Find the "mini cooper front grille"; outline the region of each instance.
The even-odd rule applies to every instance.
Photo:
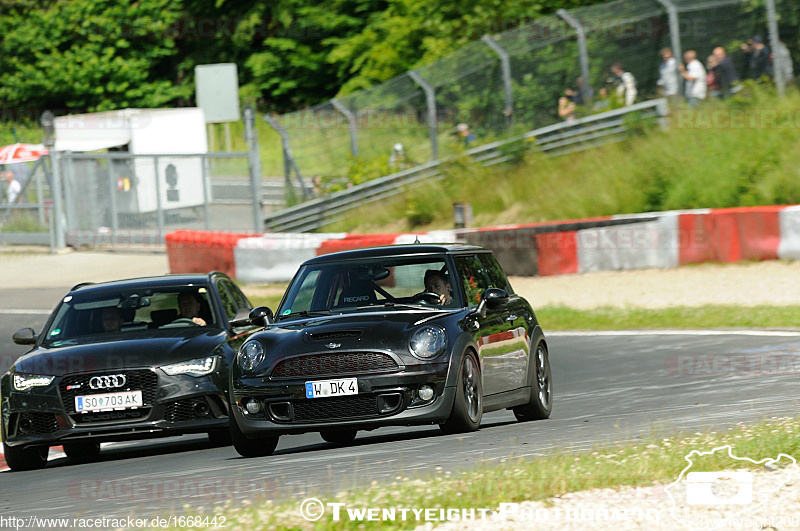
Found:
[[[57,432],[59,428],[57,419],[55,414],[50,413],[32,412],[20,414],[17,426],[18,434],[44,434]]]
[[[281,378],[294,377],[313,377],[327,375],[350,375],[368,372],[381,372],[397,370],[399,366],[390,355],[378,352],[333,352],[300,356],[284,360],[278,363],[272,372],[272,376]]]
[[[304,400],[297,400],[292,403],[294,411],[294,422],[306,422],[364,418],[375,417],[379,416],[377,397],[368,395],[351,396]]]
[[[119,369],[85,374],[71,375],[63,377],[59,385],[62,403],[66,411],[77,423],[113,420],[135,420],[146,417],[146,413],[143,409],[152,407],[156,397],[158,382],[158,375],[153,371],[148,369],[130,370]],[[144,408],[137,410],[124,410],[113,412],[79,413],[75,412],[75,397],[96,394],[127,391],[141,390]],[[125,376],[125,382],[123,386],[107,389],[91,389],[89,382],[94,376],[104,376],[121,374]],[[117,413],[111,419],[107,413]]]
[[[309,339],[316,342],[329,341],[340,339],[354,339],[360,337],[364,333],[360,330],[338,330],[334,331],[313,333],[309,334]]]

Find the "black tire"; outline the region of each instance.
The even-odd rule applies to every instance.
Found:
[[[40,469],[46,466],[49,451],[49,447],[16,447],[8,446],[5,442],[3,444],[5,461],[12,471],[20,471]]]
[[[544,342],[540,340],[533,354],[534,371],[531,386],[531,395],[530,400],[527,404],[513,408],[514,415],[520,422],[547,419],[550,415],[552,408],[552,396],[553,390],[552,377],[547,348]]]
[[[453,408],[448,418],[440,427],[444,433],[457,433],[474,431],[479,429],[483,411],[482,392],[482,380],[479,366],[473,354],[465,354],[460,363],[456,386],[456,393]]]
[[[87,442],[81,442],[65,443],[63,446],[65,454],[71,459],[77,461],[89,461],[97,458],[100,453],[100,443],[89,441]]]
[[[219,447],[230,446],[232,443],[232,439],[230,430],[216,430],[210,431],[208,433],[209,442],[212,447]]]
[[[271,455],[277,446],[279,437],[277,436],[268,437],[248,438],[244,436],[235,420],[231,417],[230,424],[230,429],[231,439],[234,447],[237,452],[244,457],[261,457]]]
[[[355,438],[358,431],[354,429],[345,429],[341,430],[329,430],[321,431],[320,434],[323,440],[330,443],[337,444],[346,444],[352,442]]]

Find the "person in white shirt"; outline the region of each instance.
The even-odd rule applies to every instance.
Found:
[[[673,97],[679,94],[679,76],[677,60],[674,57],[671,48],[667,47],[660,52],[663,60],[659,67],[659,78],[657,85],[661,88],[663,96],[668,97]]]
[[[707,93],[706,71],[701,62],[697,60],[696,52],[693,50],[689,50],[684,53],[684,60],[686,66],[681,65],[681,75],[686,80],[685,93],[690,107],[693,108],[697,106],[699,102],[706,99]]]
[[[4,170],[3,175],[4,179],[8,182],[7,191],[7,199],[9,204],[12,204],[16,202],[21,192],[21,186],[19,182],[14,177],[13,171],[8,170]]]
[[[621,63],[617,62],[612,65],[611,68],[612,73],[618,78],[617,94],[624,102],[626,107],[634,103],[637,96],[637,90],[635,77],[631,73],[624,70]]]

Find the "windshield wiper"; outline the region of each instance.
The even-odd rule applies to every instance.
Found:
[[[332,315],[332,312],[328,310],[302,310],[304,311],[293,312],[289,314],[280,315],[278,318],[280,319],[292,317],[306,317],[323,316],[327,316]]]

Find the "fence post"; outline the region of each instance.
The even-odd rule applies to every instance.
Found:
[[[159,241],[163,243],[165,223],[165,217],[161,200],[161,187],[159,173],[159,157],[153,157],[154,168],[154,172],[156,195],[157,217],[157,221]]]
[[[261,175],[260,158],[257,132],[255,128],[255,112],[251,104],[244,107],[244,117],[249,156],[249,169],[251,185],[251,191],[253,198],[252,204],[254,229],[256,233],[263,233],[263,214],[261,204],[261,197],[262,193],[261,184]]]
[[[40,122],[44,132],[44,136],[43,143],[48,149],[52,171],[53,173],[51,195],[53,200],[53,211],[50,216],[55,219],[53,225],[55,234],[54,241],[54,247],[58,249],[65,247],[65,238],[62,225],[63,208],[62,201],[61,175],[57,151],[55,149],[55,118],[53,112],[48,110],[43,113]]]
[[[432,155],[431,160],[437,160],[439,156],[438,151],[437,120],[437,113],[434,89],[413,70],[407,72],[412,80],[422,88],[425,93],[426,97],[427,115],[430,132]]]
[[[344,115],[348,122],[351,146],[350,150],[353,158],[357,158],[358,154],[357,126],[355,114],[337,99],[334,98],[330,100],[334,108],[343,115]]]
[[[302,176],[291,152],[289,141],[289,136],[285,129],[280,125],[278,121],[268,114],[265,114],[264,118],[268,123],[281,137],[282,145],[282,149],[284,157],[284,166],[286,185],[288,189],[292,189],[291,176],[293,170],[301,189],[302,197],[307,200],[309,193],[304,184]]]
[[[682,63],[682,52],[680,34],[679,14],[676,5],[670,0],[657,0],[665,9],[668,15],[669,20],[671,44],[673,56],[676,60],[676,71],[678,82],[678,96],[683,92],[680,87],[683,85],[682,78],[680,71],[680,66]]]
[[[118,216],[118,208],[116,195],[117,189],[117,184],[114,180],[113,164],[115,160],[112,158],[106,158],[107,166],[107,170],[108,186],[110,194],[109,199],[110,199],[111,215],[112,243],[116,245],[117,239],[117,230],[119,229]]]
[[[775,0],[766,0],[768,19],[768,26],[771,49],[774,55],[774,63],[773,67],[776,86],[779,96],[783,98],[785,91],[784,67],[783,62],[785,59],[782,54],[775,54],[780,40],[776,13]]]
[[[580,87],[583,100],[589,106],[592,100],[591,83],[589,75],[588,56],[586,37],[585,32],[580,22],[569,14],[565,9],[559,9],[556,14],[570,25],[576,32],[579,49],[579,58],[583,82]]]
[[[499,44],[488,35],[483,35],[482,40],[500,57],[503,78],[505,98],[505,104],[504,113],[506,117],[506,126],[511,125],[513,118],[513,102],[512,95],[511,72],[509,55]]]

